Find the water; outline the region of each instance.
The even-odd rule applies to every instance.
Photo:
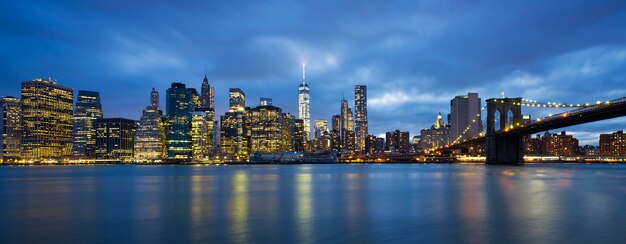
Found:
[[[37,243],[198,242],[343,243],[383,242],[548,243],[617,243],[625,241],[626,211],[626,165],[554,165],[510,167],[505,166],[392,164],[388,165],[277,165],[205,166],[102,166],[0,167],[0,243]]]

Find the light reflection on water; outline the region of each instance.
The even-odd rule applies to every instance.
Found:
[[[179,166],[78,166],[56,167],[0,167],[0,238],[2,243],[81,242],[292,242],[302,243],[325,242],[454,242],[483,243],[487,242],[526,243],[621,242],[624,234],[620,232],[626,222],[626,165],[552,165],[512,167],[490,167],[479,165],[436,165],[395,164],[391,165],[310,165],[214,166],[197,167]]]

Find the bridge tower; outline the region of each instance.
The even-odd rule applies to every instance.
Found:
[[[523,162],[523,140],[522,136],[499,135],[498,131],[507,131],[513,126],[518,127],[522,122],[522,117],[521,106],[522,98],[493,98],[487,100],[487,119],[486,142],[486,164],[518,164]],[[496,132],[495,115],[497,111],[499,114],[500,129]],[[509,110],[512,114],[512,118],[508,118]]]

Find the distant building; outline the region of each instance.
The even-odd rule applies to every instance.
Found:
[[[260,105],[258,106],[272,106],[272,99],[270,98],[260,98]]]
[[[300,152],[304,152],[306,148],[307,141],[306,137],[306,133],[304,125],[304,121],[301,119],[298,119],[294,120],[295,124],[294,139],[294,151]]]
[[[302,82],[298,88],[298,105],[299,113],[298,118],[302,120],[303,122],[305,140],[309,142],[311,133],[310,128],[311,128],[310,123],[310,89],[308,85],[305,81],[305,66],[303,63],[302,69],[303,67],[302,74]]]
[[[22,132],[21,117],[21,108],[19,99],[12,97],[2,97],[0,100],[0,147],[0,162],[6,162],[20,159],[22,150],[21,139]]]
[[[210,85],[208,80],[206,74],[205,74],[201,87],[200,99],[202,110],[208,113],[213,112],[213,114],[209,114],[209,117],[214,116],[214,87]]]
[[[367,87],[364,85],[355,85],[355,122],[356,144],[356,149],[359,151],[365,151],[365,146],[366,138],[368,134],[368,127],[367,104]]]
[[[446,125],[443,121],[441,113],[439,113],[436,121],[434,125],[429,129],[422,129],[420,132],[420,148],[425,149],[429,149],[433,148],[447,145],[451,142],[450,137],[450,127]]]
[[[386,146],[385,144],[386,149],[392,152],[400,153],[402,154],[406,154],[411,152],[411,148],[410,144],[409,133],[408,131],[404,132],[402,132],[399,130],[394,130],[396,131],[386,132]]]
[[[184,83],[172,83],[171,87],[167,90],[166,110],[169,123],[169,127],[167,143],[168,149],[167,158],[187,159],[191,158],[192,149],[191,148],[191,140],[190,133],[192,113],[194,109],[194,105],[195,96],[193,92],[196,89],[187,89]]]
[[[204,159],[209,156],[209,152],[211,148],[211,136],[212,120],[210,122],[206,112],[196,111],[192,113],[191,127],[190,134],[191,140],[192,156],[191,158],[196,160],[200,159]]]
[[[523,138],[524,142],[524,145],[525,155],[534,156],[538,156],[543,154],[543,143],[542,139],[540,135],[536,135],[536,137],[527,136]]]
[[[23,157],[28,159],[56,158],[71,155],[73,126],[73,90],[59,85],[54,81],[37,78],[31,81],[23,81],[21,92],[22,97],[21,101],[22,105],[22,137],[21,141]]]
[[[282,116],[282,145],[281,149],[283,152],[287,152],[294,151],[295,135],[295,117],[289,113],[283,113]]]
[[[467,95],[457,96],[451,100],[451,113],[449,114],[450,132],[451,140],[464,139],[468,139],[476,137],[482,132],[481,107],[481,99],[479,98],[477,93],[468,93]]]
[[[281,152],[282,146],[283,118],[282,109],[271,105],[271,99],[269,103],[267,99],[261,101],[261,105],[251,109],[250,113],[251,125],[251,153],[256,153],[256,152],[264,154],[275,153]]]
[[[341,131],[341,115],[333,115],[331,121],[331,126],[332,124],[331,130]]]
[[[96,158],[99,159],[128,160],[133,158],[134,141],[136,128],[136,121],[122,118],[104,118],[95,120],[94,125],[96,132]]]
[[[98,92],[92,91],[79,90],[74,113],[73,140],[72,154],[76,156],[89,157],[95,157],[95,129],[93,125],[94,121],[103,117],[102,107],[99,94]]]
[[[624,134],[622,130],[616,132],[608,134],[601,134],[599,140],[600,156],[626,156],[626,134]]]
[[[599,147],[594,146],[590,145],[586,145],[582,147],[580,147],[580,150],[584,156],[599,156],[600,154]]]
[[[143,111],[142,115],[139,120],[134,142],[134,155],[136,159],[143,160],[152,160],[167,157],[167,152],[164,153],[164,149],[166,145],[166,139],[167,135],[164,127],[162,115],[163,115],[159,105],[159,93],[153,88],[150,95],[150,103]]]
[[[542,139],[543,147],[543,154],[553,156],[572,156],[578,154],[578,140],[571,135],[566,135],[566,131],[563,131],[559,134],[551,134],[547,131]]]
[[[353,114],[351,109],[348,104],[348,102],[344,97],[341,101],[341,113],[340,117],[341,121],[340,126],[341,150],[348,152],[354,152],[356,148],[355,145],[356,141],[356,136],[354,130],[354,123]]]
[[[368,135],[366,138],[365,150],[364,153],[371,156],[381,154],[384,150],[385,145],[384,144],[384,138],[382,138],[372,135]]]
[[[324,132],[328,132],[328,129],[327,120],[319,119],[320,120],[315,120],[315,123],[314,138],[319,138],[324,135]]]
[[[328,151],[331,149],[331,138],[330,133],[328,130],[328,125],[327,120],[315,120],[315,128],[314,132],[315,136],[314,137],[315,139],[313,143],[314,143],[314,147],[315,151],[319,152]]]
[[[245,107],[245,93],[241,90],[237,88],[231,88],[229,91],[229,111],[224,114],[221,118],[220,133],[220,148],[221,152],[230,155],[234,160],[241,161],[248,160],[250,155],[250,133],[249,116],[250,110]]]

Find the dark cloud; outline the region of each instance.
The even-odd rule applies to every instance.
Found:
[[[226,108],[228,87],[240,87],[248,94],[250,105],[258,103],[258,97],[273,97],[276,104],[291,112],[297,112],[297,86],[300,80],[300,62],[306,62],[309,68],[307,77],[312,89],[312,119],[330,119],[331,114],[337,114],[342,90],[351,101],[354,84],[368,84],[372,134],[379,134],[392,129],[408,130],[413,134],[433,123],[437,112],[448,113],[450,98],[475,90],[484,98],[499,96],[503,90],[507,96],[523,96],[531,99],[570,102],[610,99],[626,95],[626,25],[626,1],[461,1],[395,1],[391,2],[333,1],[298,2],[280,1],[63,1],[13,1],[5,3],[0,12],[0,74],[2,95],[19,95],[20,81],[39,77],[56,77],[61,84],[78,89],[99,90],[102,95],[106,115],[138,118],[152,86],[164,93],[171,82],[180,81],[198,89],[205,70],[216,89],[216,103],[220,114]],[[623,129],[623,123],[608,122],[571,128],[587,138],[600,132]],[[525,110],[535,117],[554,112]]]

